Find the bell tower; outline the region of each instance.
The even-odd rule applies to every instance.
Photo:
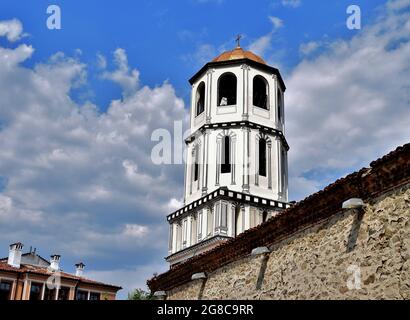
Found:
[[[186,139],[187,155],[185,171],[184,207],[169,215],[167,219],[170,225],[169,254],[167,261],[174,265],[212,248],[221,243],[263,222],[288,207],[288,180],[287,153],[289,149],[285,136],[284,95],[286,88],[278,69],[266,64],[262,58],[251,52],[241,48],[237,38],[237,46],[232,50],[223,53],[201,68],[189,81],[192,87],[190,115],[191,135]]]

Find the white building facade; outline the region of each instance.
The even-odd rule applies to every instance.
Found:
[[[167,219],[170,225],[169,250],[168,263],[174,265],[212,248],[225,241],[265,221],[288,207],[288,178],[287,155],[289,148],[285,138],[284,95],[286,88],[278,69],[269,66],[258,56],[237,46],[234,50],[225,52],[206,65],[189,80],[192,86],[191,103],[191,135],[186,139],[187,151],[185,174],[184,207],[169,215]]]

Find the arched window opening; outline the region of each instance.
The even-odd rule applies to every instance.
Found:
[[[234,231],[235,236],[239,235],[240,233],[241,217],[241,210],[239,206],[235,208],[235,233]]]
[[[267,211],[263,211],[262,216],[262,222],[266,222],[268,219],[268,212]]]
[[[203,113],[205,108],[205,83],[203,82],[201,82],[198,87],[197,89],[196,96],[196,116],[197,116]]]
[[[230,140],[231,140],[229,136],[225,136],[223,139],[222,144],[222,150],[221,173],[229,173],[231,172],[230,155]]]
[[[266,177],[266,140],[264,139],[260,139],[259,142],[259,175],[262,176]]]
[[[198,145],[195,150],[194,161],[194,181],[198,181],[199,177],[199,150]]]
[[[278,113],[278,118],[279,122],[282,122],[283,120],[283,101],[281,92],[278,89],[278,94],[277,92],[278,98],[278,107],[277,105]]]
[[[268,108],[268,85],[265,79],[259,75],[254,77],[253,82],[253,105],[267,110]]]
[[[237,101],[237,79],[235,75],[231,73],[225,73],[219,78],[218,85],[218,106],[236,105]]]

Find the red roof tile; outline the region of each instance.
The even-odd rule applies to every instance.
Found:
[[[5,262],[0,262],[0,271],[12,272],[21,274],[28,273],[48,276],[52,275],[54,272],[48,270],[48,269],[41,267],[29,265],[21,265],[20,268],[16,268],[9,265]],[[71,274],[64,272],[59,272],[62,278],[70,280],[79,281],[82,283],[102,286],[111,288],[119,290],[122,289],[121,287],[96,281]]]

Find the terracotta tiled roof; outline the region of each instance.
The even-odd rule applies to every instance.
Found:
[[[211,61],[214,62],[218,62],[234,60],[245,59],[249,59],[259,63],[266,64],[266,62],[259,56],[249,51],[245,51],[240,47],[236,47],[236,48],[230,51],[228,51],[224,52]]]
[[[28,273],[49,276],[54,273],[46,268],[36,266],[28,265],[21,265],[20,268],[16,268],[9,265],[5,262],[0,262],[0,271],[3,271],[23,274]],[[64,279],[79,281],[82,283],[107,287],[118,290],[122,289],[121,287],[96,281],[89,279],[81,277],[76,276],[65,272],[60,272],[61,277]]]
[[[280,241],[301,230],[323,221],[340,212],[344,201],[350,198],[356,197],[361,198],[365,201],[410,183],[410,144],[406,144],[370,164],[370,168],[364,168],[343,178],[338,180],[324,189],[310,196],[262,224],[249,230],[209,251],[188,260],[174,267],[170,270],[147,281],[150,291],[169,290],[190,281],[192,274],[202,272],[210,273],[227,264],[249,255],[254,247],[269,246]]]

